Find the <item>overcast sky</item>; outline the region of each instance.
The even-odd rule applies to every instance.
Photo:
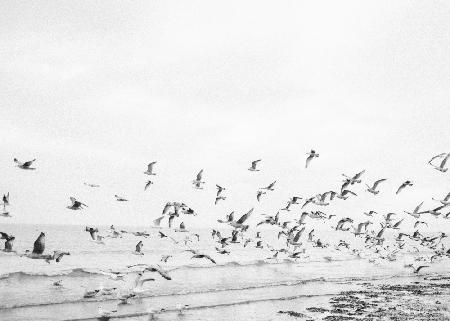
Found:
[[[0,193],[11,192],[11,218],[0,220],[13,223],[148,224],[157,217],[166,201],[184,201],[199,212],[198,218],[185,220],[191,225],[208,225],[232,210],[242,213],[256,206],[255,222],[260,213],[275,213],[292,195],[309,196],[331,189],[339,190],[342,173],[353,174],[366,168],[365,179],[370,183],[379,178],[388,178],[377,197],[363,191],[363,184],[354,189],[360,195],[356,200],[339,201],[325,210],[331,214],[358,216],[364,210],[393,211],[410,210],[424,199],[426,207],[434,206],[431,197],[443,197],[450,189],[449,173],[441,174],[425,164],[432,155],[450,151],[450,1],[439,1],[117,1],[0,1],[0,131],[2,146],[0,161]],[[257,205],[256,189],[277,180],[276,190]],[[156,161],[154,183],[145,193],[143,188],[147,178],[143,173],[149,161]],[[13,165],[14,156],[23,161],[36,158],[37,171],[23,171]],[[215,183],[227,187],[227,200],[214,207]],[[194,190],[190,183],[200,169],[204,169],[205,191]],[[68,211],[71,195],[90,205],[85,211]],[[414,188],[396,197],[394,191],[406,178],[415,181]],[[305,155],[312,147],[321,154],[308,169],[304,168]],[[262,157],[261,172],[254,173],[247,171],[251,161]],[[114,202],[114,193],[131,199],[128,203]],[[82,182],[100,183],[101,189],[89,189]]]

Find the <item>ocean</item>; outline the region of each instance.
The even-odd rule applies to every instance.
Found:
[[[0,231],[17,236],[13,247],[19,254],[32,249],[35,240],[41,231],[46,233],[46,253],[61,250],[71,252],[59,262],[32,259],[11,253],[0,252],[0,320],[94,320],[99,317],[98,308],[117,311],[113,316],[122,320],[147,320],[149,312],[164,309],[165,313],[158,314],[158,319],[209,320],[287,320],[288,316],[276,313],[282,306],[299,305],[312,300],[317,301],[340,292],[344,289],[357,288],[363,282],[411,280],[412,272],[403,265],[410,263],[419,264],[422,257],[428,257],[433,253],[420,248],[416,251],[410,246],[396,254],[396,261],[376,259],[382,254],[362,250],[358,255],[353,249],[364,249],[364,240],[346,232],[317,232],[324,242],[333,244],[342,239],[351,241],[351,248],[315,248],[307,240],[306,230],[302,238],[304,252],[296,261],[280,251],[276,259],[271,258],[274,253],[268,246],[278,249],[284,246],[284,238],[278,239],[278,229],[259,229],[263,242],[263,249],[254,247],[256,231],[250,230],[246,234],[254,240],[243,248],[243,241],[229,246],[230,254],[218,254],[214,248],[221,246],[211,237],[211,229],[199,229],[181,232],[166,229],[126,227],[116,227],[116,230],[139,231],[145,230],[151,235],[146,238],[124,232],[120,238],[104,238],[104,245],[92,241],[84,226],[34,225],[15,225],[1,224]],[[139,267],[129,267],[135,264],[159,265],[170,273],[172,280],[167,280],[154,273],[146,272],[145,276],[154,277],[155,281],[145,283],[140,293],[126,305],[117,305],[119,296],[131,292]],[[426,276],[433,275],[446,276],[450,273],[446,259],[434,263],[420,274]],[[86,291],[101,288],[115,288],[110,295],[83,298]],[[193,259],[189,247],[212,256],[217,264],[205,259]],[[104,272],[111,270],[125,273],[123,280],[114,280]],[[143,255],[134,254],[135,246],[139,240],[143,241]],[[184,314],[177,314],[177,306],[189,304]],[[110,227],[99,227],[100,234],[107,235]],[[220,232],[228,237],[232,229],[223,228]],[[172,255],[167,262],[161,262],[161,256]],[[160,230],[174,239],[159,237]],[[53,286],[59,280],[62,286]],[[191,240],[185,243],[187,236]]]

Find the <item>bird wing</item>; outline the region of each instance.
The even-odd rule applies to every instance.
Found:
[[[36,159],[32,159],[34,160],[28,161],[22,164],[23,167],[30,167],[32,164]]]
[[[444,199],[444,201],[449,201],[450,199],[450,192],[449,192]],[[9,197],[9,192],[8,195]]]
[[[74,197],[70,197],[71,203],[72,201],[72,206],[75,204],[76,200]]]
[[[228,222],[230,222],[234,220],[234,211],[230,213],[227,217]]]
[[[254,169],[256,169],[257,163],[261,161],[261,159],[257,160],[256,160],[251,163],[251,167]]]
[[[305,168],[307,168],[309,164],[314,157],[315,156],[309,155],[306,160]]]
[[[155,226],[159,226],[161,222],[161,220],[165,217],[163,216],[162,216],[158,218],[153,221],[153,223]]]
[[[364,170],[360,172],[355,175],[354,175],[353,179],[355,179],[355,180],[360,178],[363,173],[364,175],[365,171],[366,170]]]
[[[236,223],[241,224],[245,222],[249,217],[252,213],[254,209],[253,207],[252,209],[241,217]]]
[[[20,166],[24,165],[22,164],[24,163],[22,163],[16,158],[14,158],[14,162]]]
[[[156,165],[156,161],[149,163],[148,166],[148,172],[152,172],[153,166],[155,163]]]
[[[450,153],[447,154],[447,155],[442,161],[439,167],[443,169],[446,164],[446,163],[448,160],[450,156]]]
[[[384,181],[386,181],[386,179],[380,179],[376,181],[375,182],[373,185],[373,189],[377,189],[375,188],[379,185],[378,184]]]
[[[431,164],[432,161],[437,158],[442,157],[447,153],[442,153],[437,155],[433,157],[432,157],[428,163]]]
[[[196,179],[197,181],[201,181],[202,177],[203,170],[204,169],[200,170],[201,171],[197,174]]]
[[[0,239],[8,239],[10,237],[7,233],[3,232],[0,232],[1,238]]]
[[[418,213],[418,212],[423,204],[425,202],[422,201],[415,209],[413,213]]]

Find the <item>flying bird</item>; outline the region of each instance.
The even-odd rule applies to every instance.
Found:
[[[367,188],[367,191],[375,195],[379,193],[378,189],[377,191],[377,186],[382,182],[387,180],[385,179],[380,179],[376,181],[375,181],[372,187],[370,187],[370,186],[366,184]]]
[[[313,159],[320,156],[319,155],[319,154],[315,152],[316,151],[312,149],[309,153],[306,153],[308,156],[306,160],[305,168],[307,168],[312,160]]]
[[[114,196],[116,199],[116,201],[123,202],[127,201],[129,200],[125,198],[118,195],[114,195]]]
[[[413,185],[412,181],[408,180],[404,182],[399,186],[399,187],[396,192],[396,194],[399,194],[402,190],[408,186],[413,186]]]
[[[148,189],[152,184],[155,184],[150,180],[148,180],[144,187],[144,191]]]
[[[32,161],[27,161],[23,163],[21,162],[16,158],[14,158],[14,162],[16,163],[19,168],[27,170],[34,170],[36,169],[31,167],[34,161],[36,161],[36,159],[30,160]]]
[[[202,189],[204,188],[200,186],[206,182],[202,181],[203,169],[197,174],[195,181],[194,179],[192,182],[193,184],[196,189]]]
[[[68,209],[75,210],[79,210],[83,209],[83,205],[84,207],[88,207],[87,205],[77,200],[73,197],[70,197],[70,199],[72,203],[70,206],[67,206]]]
[[[256,168],[258,163],[262,160],[261,159],[257,159],[259,160],[252,161],[251,166],[251,167],[247,169],[250,171],[258,171],[260,170]]]
[[[148,175],[155,175],[157,174],[153,173],[153,166],[158,162],[154,161],[150,163],[149,162],[147,169],[144,173]]]
[[[272,191],[274,190],[274,186],[276,182],[275,180],[274,182],[273,182],[266,187],[260,188],[263,189],[264,189]]]

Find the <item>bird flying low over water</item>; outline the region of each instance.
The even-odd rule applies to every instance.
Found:
[[[85,231],[90,233],[90,235],[92,239],[93,240],[97,240],[96,233],[98,233],[98,228],[88,227],[86,225]]]
[[[144,173],[144,174],[151,175],[156,175],[153,171],[153,166],[158,162],[154,161],[152,163],[151,161],[148,165],[147,169]]]
[[[305,168],[307,168],[312,160],[313,159],[319,157],[319,154],[315,152],[316,151],[312,149],[309,153],[306,153],[308,156],[306,160]]]
[[[70,206],[67,206],[68,209],[75,210],[79,210],[83,209],[83,205],[84,207],[88,207],[87,205],[77,200],[73,197],[70,197],[70,199],[72,203]]]
[[[252,161],[251,166],[251,167],[247,169],[250,171],[258,171],[260,170],[256,168],[258,163],[262,160],[261,159],[257,159],[259,160]]]

